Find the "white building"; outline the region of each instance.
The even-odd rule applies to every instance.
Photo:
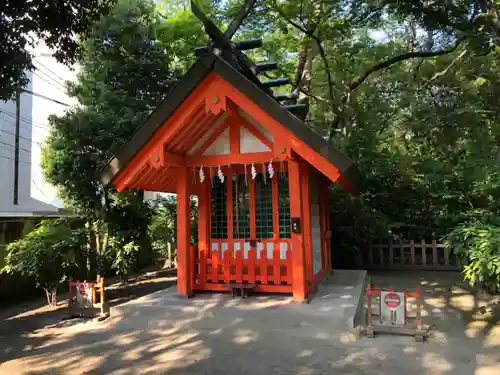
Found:
[[[64,84],[65,80],[75,80],[76,73],[55,60],[48,51],[40,50],[35,53],[33,64],[36,68],[33,72],[29,72],[30,83],[20,95],[19,142],[16,144],[16,101],[0,102],[0,170],[2,178],[0,180],[0,217],[21,217],[55,215],[62,206],[62,202],[57,197],[56,190],[45,181],[40,164],[41,160],[41,147],[49,133],[48,117],[53,114],[61,115],[67,107],[63,104],[74,104],[74,101],[65,94]],[[18,162],[16,168],[16,148],[18,152]]]
[[[42,46],[34,52],[33,64],[36,70],[28,73],[30,83],[20,95],[19,107],[20,111],[19,117],[16,112],[16,104],[14,100],[6,102],[0,101],[0,258],[2,257],[2,245],[16,239],[30,228],[37,218],[52,216],[58,216],[63,203],[58,199],[56,189],[45,181],[40,163],[42,146],[49,133],[48,117],[53,114],[58,115],[63,114],[68,104],[75,104],[74,100],[66,95],[64,86],[66,80],[75,80],[76,72],[57,62],[48,49]],[[16,153],[18,153],[18,161],[16,164]],[[19,137],[16,143],[16,133]],[[16,126],[18,118],[19,127]],[[0,259],[0,268],[2,263]]]

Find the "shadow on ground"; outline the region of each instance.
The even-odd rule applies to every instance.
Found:
[[[58,337],[61,333],[55,333],[53,329],[69,327],[87,321],[83,319],[69,319],[67,307],[67,294],[59,296],[58,306],[47,306],[46,299],[42,298],[26,302],[0,310],[0,340],[3,344],[0,348],[0,363],[24,356],[35,348],[42,347],[45,343]],[[106,281],[106,288],[105,297],[111,307],[166,289],[175,284],[175,270],[161,270],[140,274],[130,278],[126,284],[113,277]]]
[[[485,296],[479,297],[462,287],[457,274],[417,273],[372,274],[374,285],[413,289],[418,285],[424,289],[424,322],[434,326],[429,342],[417,343],[411,337],[382,335],[372,339],[358,337],[344,327],[336,326],[328,316],[318,315],[311,319],[303,315],[284,297],[253,297],[247,300],[233,300],[226,295],[204,294],[190,300],[177,299],[172,289],[152,294],[113,308],[111,319],[101,323],[89,322],[63,328],[47,328],[27,334],[34,344],[29,347],[18,347],[18,356],[2,355],[2,359],[7,362],[0,366],[0,373],[31,374],[140,374],[298,374],[302,375],[343,374],[472,375],[491,375],[500,373],[500,333],[493,312],[481,313],[483,305],[492,304],[492,299]],[[40,335],[45,335],[43,341],[35,342]]]

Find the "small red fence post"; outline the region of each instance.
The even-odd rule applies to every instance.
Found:
[[[207,265],[206,256],[206,251],[202,249],[199,253],[199,257],[198,261],[199,265],[199,269],[198,282],[201,284],[205,283],[206,279],[206,269]]]
[[[263,249],[260,254],[260,262],[261,266],[260,269],[261,281],[264,285],[268,283],[268,264],[267,253],[266,249]]]
[[[274,243],[274,249],[272,262],[273,266],[273,283],[278,286],[281,282],[281,269],[280,262],[280,247],[279,242],[275,242],[277,243]]]
[[[193,289],[196,282],[197,273],[196,264],[197,260],[196,253],[196,249],[194,245],[191,245],[189,249],[190,253],[189,257],[190,261],[189,268],[189,278],[191,293],[193,292]]]
[[[256,280],[256,276],[255,267],[256,257],[254,248],[251,248],[248,252],[248,278],[248,282],[251,284],[255,284]]]
[[[242,251],[240,250],[236,252],[234,262],[235,260],[235,280],[237,284],[239,284],[243,283],[243,266]]]
[[[223,271],[224,277],[224,282],[226,283],[230,283],[231,281],[231,262],[233,255],[232,251],[229,250],[223,253],[223,263],[224,267]]]
[[[289,247],[286,253],[286,266],[287,284],[289,285],[293,285],[293,254]]]
[[[212,273],[211,278],[213,283],[218,283],[218,275],[219,271],[218,252],[213,250],[211,259],[212,267],[211,271]]]

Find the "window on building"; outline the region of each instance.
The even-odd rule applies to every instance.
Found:
[[[280,172],[277,174],[278,180],[278,201],[279,223],[279,238],[291,238],[290,219],[290,210],[289,187],[288,174],[284,172]]]
[[[259,173],[255,179],[255,205],[256,227],[256,236],[258,239],[263,238],[273,238],[273,221],[272,198],[272,182],[269,177]]]
[[[237,179],[232,183],[233,203],[233,223],[234,239],[250,239],[250,197],[248,184],[245,180],[245,175],[238,175],[234,177]]]
[[[227,222],[227,205],[226,201],[227,197],[226,187],[226,183],[221,183],[219,177],[212,177],[211,200],[211,237],[215,239],[225,239],[228,237]]]

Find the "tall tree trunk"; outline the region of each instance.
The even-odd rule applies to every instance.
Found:
[[[309,37],[304,37],[300,45],[299,51],[299,55],[297,61],[297,65],[295,70],[294,81],[293,91],[292,92],[298,95],[300,91],[303,73],[306,63],[308,55],[308,52],[310,44],[308,38]]]
[[[49,306],[56,306],[57,304],[57,286],[52,286],[54,287],[50,287],[42,288],[45,290],[46,294],[47,301]]]
[[[95,219],[89,219],[86,223],[87,234],[86,263],[86,274],[85,276],[87,280],[91,280],[95,278],[96,274],[95,270],[96,268],[96,259],[97,239],[95,231]]]

